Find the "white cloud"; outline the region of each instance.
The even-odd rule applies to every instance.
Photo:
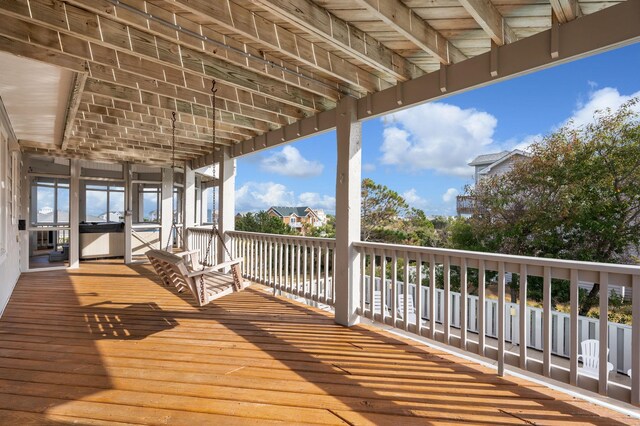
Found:
[[[529,149],[532,144],[540,142],[545,137],[541,134],[536,134],[534,135],[529,135],[524,138],[519,142],[512,146],[507,147],[508,150],[518,149],[522,151],[529,151]]]
[[[282,150],[274,153],[269,156],[262,159],[260,166],[263,171],[294,177],[308,177],[320,175],[324,167],[321,163],[305,159],[295,147],[289,146],[285,146]]]
[[[410,206],[422,209],[426,208],[429,204],[427,200],[419,195],[416,189],[412,188],[402,193],[402,196]]]
[[[616,88],[606,87],[590,93],[588,101],[584,103],[578,103],[577,107],[573,114],[564,124],[571,122],[577,127],[593,122],[596,111],[605,111],[608,107],[612,111],[616,110],[624,103],[635,97],[640,96],[640,91],[634,93],[630,95],[622,95]],[[634,109],[640,112],[640,105],[636,105]]]
[[[312,192],[305,192],[296,197],[294,191],[288,189],[285,185],[272,182],[247,182],[236,190],[236,211],[241,212],[265,210],[272,206],[298,206],[305,205],[331,212],[335,212],[335,198],[331,196]]]
[[[372,172],[376,170],[376,165],[372,163],[364,163],[362,167],[363,171],[366,172]]]
[[[456,197],[459,193],[458,189],[453,188],[449,188],[442,196],[442,200],[446,203],[451,203],[455,201]]]
[[[236,210],[240,212],[263,210],[267,209],[271,206],[276,205],[280,206],[285,205],[293,205],[294,197],[293,191],[289,191],[284,185],[272,182],[248,182],[236,190]]]
[[[313,208],[322,209],[326,211],[335,211],[335,197],[330,196],[312,192],[306,192],[300,194],[298,198],[300,205],[308,206]]]
[[[443,174],[467,177],[471,174],[468,162],[478,155],[493,150],[497,151],[501,148],[494,145],[493,136],[498,120],[491,114],[473,109],[464,109],[444,103],[430,103],[395,113],[383,119],[387,127],[384,129],[381,162],[387,165],[393,165],[415,171],[430,169]]]

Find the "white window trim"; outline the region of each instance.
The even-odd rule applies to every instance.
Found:
[[[8,190],[7,186],[8,164],[8,156],[9,152],[8,141],[8,136],[3,127],[0,126],[0,210],[0,264],[4,263],[7,257],[8,236],[10,227],[9,212],[7,212],[7,204]]]

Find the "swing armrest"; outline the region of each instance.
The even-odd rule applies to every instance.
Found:
[[[184,251],[176,253],[174,253],[175,255],[183,257],[189,255],[199,254],[200,251],[198,250],[187,250],[189,251]]]
[[[190,272],[186,275],[189,277],[198,277],[205,274],[212,272],[216,272],[227,267],[235,265],[240,263],[244,260],[241,258],[237,258],[232,260],[211,266],[203,269]]]

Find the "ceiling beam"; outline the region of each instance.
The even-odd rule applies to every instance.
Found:
[[[458,0],[465,9],[492,39],[499,46],[516,41],[517,37],[511,28],[506,22],[504,18],[490,0]]]
[[[446,64],[463,61],[467,57],[424,20],[415,14],[412,10],[399,0],[357,0],[357,3],[365,8],[416,45],[421,49],[427,52],[437,59],[441,63]]]
[[[266,50],[273,50],[309,67],[355,87],[358,91],[373,92],[389,87],[390,83],[326,50],[317,43],[309,41],[293,33],[282,26],[270,21],[235,3],[228,0],[222,1],[194,0],[166,0],[169,4],[174,5],[199,17],[249,39],[266,47]],[[157,5],[153,5],[148,2],[144,2],[146,9],[151,13]],[[242,44],[242,48],[249,52],[251,48],[248,44]],[[208,32],[215,32],[211,28],[203,27]],[[262,56],[269,57],[269,52],[263,52]],[[221,36],[222,40],[229,36]]]
[[[550,0],[551,5],[554,13],[560,24],[564,23],[569,22],[575,19],[581,15],[581,12],[578,0]]]
[[[253,0],[255,4],[260,4],[265,10],[278,16],[296,26],[323,39],[337,49],[363,62],[377,70],[399,81],[411,80],[425,73],[420,68],[356,27],[337,17],[322,7],[310,0],[298,0],[294,2],[287,0]]]
[[[62,140],[60,145],[62,150],[66,149],[72,130],[72,124],[81,101],[82,95],[87,77],[87,73],[76,73],[74,76],[73,87],[69,99],[68,105],[65,111],[65,126]]]
[[[551,29],[497,48],[500,60],[497,77],[492,76],[491,51],[458,63],[447,66],[444,71],[447,76],[446,92],[442,91],[440,70],[400,84],[396,87],[368,95],[357,101],[357,119],[363,120],[391,113],[400,109],[435,100],[546,68],[640,41],[640,0],[628,0],[565,24],[556,29],[560,48],[556,57],[552,57]],[[232,157],[237,157],[297,140],[334,129],[336,123],[335,110],[330,110],[304,119],[292,124],[234,145],[231,149]]]

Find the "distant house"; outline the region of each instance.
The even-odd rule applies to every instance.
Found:
[[[327,220],[326,215],[323,210],[315,209],[305,206],[295,207],[277,206],[273,206],[268,209],[267,213],[272,216],[280,218],[283,222],[293,228],[302,228],[304,224],[309,224],[314,227],[320,227],[326,225]]]
[[[527,153],[520,150],[516,149],[511,151],[503,151],[496,153],[484,154],[477,157],[468,164],[474,168],[474,182],[477,183],[483,179],[489,177],[501,175],[510,171],[516,162],[529,157]],[[457,215],[468,214],[473,214],[475,206],[475,201],[472,196],[462,195],[457,197]]]
[[[516,162],[528,157],[527,152],[516,149],[512,151],[504,151],[497,153],[485,154],[477,157],[468,164],[475,168],[474,179],[476,183],[480,180],[486,177],[501,175],[509,171]]]

